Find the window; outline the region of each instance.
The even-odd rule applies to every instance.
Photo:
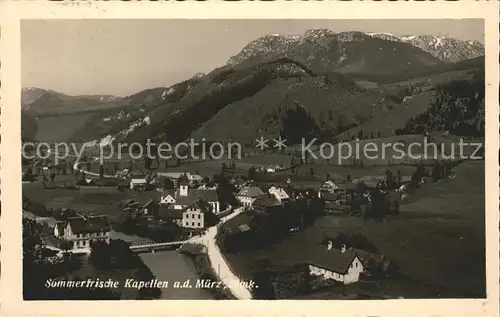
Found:
[[[198,227],[202,227],[201,226],[200,222],[197,223]]]
[[[193,228],[195,225],[195,223],[193,221],[192,224]]]
[[[198,215],[198,219],[201,219],[201,215],[199,213]]]
[[[188,226],[188,222],[185,222],[185,226],[187,227]]]

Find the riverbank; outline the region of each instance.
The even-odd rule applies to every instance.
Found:
[[[213,269],[207,254],[205,246],[203,244],[189,243],[184,243],[178,250],[178,252],[188,257],[194,265],[199,279],[196,281],[203,281],[203,289],[205,289],[213,295],[217,299],[236,299],[226,285],[222,283],[214,269]]]

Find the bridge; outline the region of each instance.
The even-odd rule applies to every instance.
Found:
[[[190,240],[189,239],[185,240],[175,241],[159,243],[155,243],[136,245],[132,245],[129,247],[131,251],[139,253],[142,252],[152,252],[169,249],[173,247],[180,246],[186,242]]]

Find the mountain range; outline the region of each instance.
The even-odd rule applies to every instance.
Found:
[[[371,36],[391,41],[407,43],[419,48],[444,62],[457,62],[468,59],[476,58],[485,54],[485,46],[478,41],[468,40],[470,41],[463,41],[445,36],[435,36],[429,35],[413,36],[415,35],[398,36],[388,33],[367,33]]]
[[[21,99],[21,105],[23,110],[28,113],[37,116],[46,116],[56,114],[61,114],[85,111],[98,110],[107,107],[119,106],[117,103],[121,98],[109,95],[88,95],[72,96],[49,90],[31,87],[22,88]]]
[[[298,36],[267,35],[250,42],[236,55],[229,58],[227,64],[207,74],[198,74],[173,86],[148,89],[124,98],[109,96],[71,96],[38,89],[22,89],[23,125],[36,125],[35,129],[29,128],[30,135],[23,138],[50,139],[68,139],[82,141],[100,140],[106,142],[122,140],[143,142],[147,137],[178,142],[190,137],[212,140],[234,139],[249,143],[257,135],[276,136],[283,132],[283,122],[300,115],[311,132],[335,136],[385,116],[389,116],[403,108],[408,108],[403,91],[405,86],[418,87],[418,94],[424,96],[421,102],[400,116],[393,128],[383,132],[388,134],[404,126],[409,117],[425,111],[432,96],[431,88],[441,82],[472,77],[472,73],[484,70],[484,47],[478,42],[457,40],[438,36],[399,36],[377,33],[347,32],[336,33],[325,29],[315,29]]]

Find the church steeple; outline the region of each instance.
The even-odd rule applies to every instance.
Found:
[[[188,183],[189,185],[188,179],[186,174],[180,176],[178,181],[179,187],[179,195],[182,196],[188,196],[189,188]]]

